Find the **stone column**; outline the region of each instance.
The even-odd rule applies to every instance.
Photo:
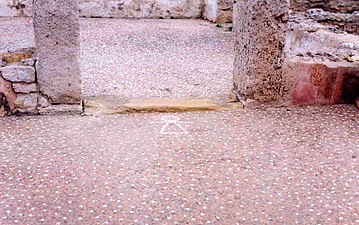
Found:
[[[285,39],[287,28],[287,23],[289,11],[289,0],[239,0],[235,5],[235,25],[234,29],[236,34],[235,41],[234,84],[234,89],[239,99],[245,101],[250,99],[259,102],[282,101],[288,95],[289,89],[286,78],[282,68],[285,57],[283,48],[284,48]]]
[[[48,98],[49,101],[54,104],[68,104],[79,103],[81,96],[81,83],[79,63],[79,55],[80,51],[79,44],[79,13],[77,0],[33,0],[33,2],[35,37],[37,50],[37,79],[41,93]]]

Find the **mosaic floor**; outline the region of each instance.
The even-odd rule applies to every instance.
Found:
[[[249,224],[359,224],[359,111],[353,106],[333,106],[329,107],[310,107],[295,109],[244,110],[237,112],[207,112],[175,114],[180,120],[162,117],[170,114],[136,114],[92,117],[71,116],[0,118],[0,224],[195,224],[216,224],[220,225]],[[167,121],[173,122],[160,134]]]
[[[96,96],[117,96],[121,98],[143,98],[156,97],[185,98],[207,97],[218,99],[226,98],[232,88],[232,74],[234,57],[233,40],[233,32],[226,32],[225,28],[216,28],[215,24],[200,20],[135,20],[113,19],[81,19],[81,57],[80,61],[83,85],[83,93],[85,97]],[[32,22],[30,18],[0,18],[0,51],[13,48],[35,46]]]

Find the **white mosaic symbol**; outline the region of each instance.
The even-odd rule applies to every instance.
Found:
[[[165,123],[165,124],[162,128],[160,132],[160,134],[186,134],[190,133],[180,124],[190,123],[192,122],[182,122],[180,118],[175,116],[164,116],[161,118],[161,122],[154,122],[157,123]],[[165,131],[172,125],[173,125],[179,128],[182,131],[175,131],[177,132],[171,131]]]

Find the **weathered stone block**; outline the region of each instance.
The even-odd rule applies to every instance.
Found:
[[[74,0],[34,0],[34,18],[35,38],[37,49],[37,61],[36,65],[38,82],[41,92],[48,96],[52,103],[79,103],[81,96],[81,84],[79,62],[79,20],[78,1]]]
[[[25,109],[33,109],[37,108],[38,95],[36,93],[32,93],[30,94],[18,94],[16,99],[14,103],[15,103],[16,108]]]
[[[31,84],[15,83],[12,85],[15,92],[18,93],[33,93],[37,91],[36,85],[35,83]]]
[[[359,40],[356,35],[348,34],[344,35],[335,33],[324,29],[319,29],[314,32],[308,32],[305,28],[301,27],[307,24],[300,23],[299,25],[291,25],[291,29],[287,33],[286,43],[285,47],[285,51],[287,56],[297,56],[308,57],[313,58],[314,57],[319,61],[325,60],[328,61],[340,61],[347,60],[356,61],[356,56],[359,55]]]
[[[14,82],[29,82],[27,83],[35,82],[35,70],[33,67],[27,66],[22,66],[12,65],[14,66],[9,66],[3,67],[0,69],[2,73],[3,78],[9,81]]]
[[[217,18],[215,22],[222,24],[223,23],[229,23],[233,21],[233,11],[231,10],[220,10]]]
[[[40,95],[38,101],[39,106],[42,108],[44,108],[50,106],[50,104],[46,98]]]
[[[217,20],[218,16],[218,10],[219,12],[218,5],[218,1],[216,0],[204,0],[204,5],[205,5],[203,14],[205,18],[213,22],[215,22]]]
[[[244,101],[250,99],[261,102],[279,101],[286,100],[289,96],[290,82],[283,73],[282,68],[285,57],[284,50],[283,51],[287,29],[287,21],[289,14],[289,0],[242,0],[235,3],[236,18],[234,29],[236,34],[235,43],[234,89],[239,99]]]
[[[21,62],[24,66],[25,65],[35,67],[35,62],[37,61],[33,58],[25,58],[27,59],[22,59]]]
[[[233,21],[233,12],[234,0],[218,0],[218,7],[219,11],[217,20],[215,21],[218,23],[228,23]]]
[[[225,23],[232,22],[233,20],[233,9],[234,1],[232,0],[204,0],[204,9],[203,14],[204,18],[205,18],[213,22],[221,23]]]
[[[20,62],[23,60],[36,57],[35,56],[35,49],[33,48],[26,48],[22,49],[18,49],[14,51],[11,51],[5,52],[1,54],[2,62],[5,62],[3,63],[8,64]]]

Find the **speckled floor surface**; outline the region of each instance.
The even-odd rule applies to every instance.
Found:
[[[167,134],[172,131],[179,131],[176,126],[169,127],[165,134],[159,134],[164,123],[159,123],[165,114],[137,114],[89,117],[76,116],[0,118],[0,224],[195,224],[216,224],[220,225],[249,224],[359,224],[359,112],[354,106],[332,106],[299,108],[289,111],[284,109],[244,110],[237,112],[205,112],[176,114],[184,123],[180,123],[188,133],[178,134]]]
[[[83,85],[83,93],[84,97],[108,95],[123,98],[141,98],[158,97],[187,98],[206,97],[222,99],[227,97],[232,87],[232,71],[234,58],[233,45],[233,33],[215,27],[215,24],[200,20],[134,20],[112,19],[81,19],[81,65]],[[16,47],[23,47],[34,46],[34,37],[31,20],[26,18],[0,18],[0,50]]]

